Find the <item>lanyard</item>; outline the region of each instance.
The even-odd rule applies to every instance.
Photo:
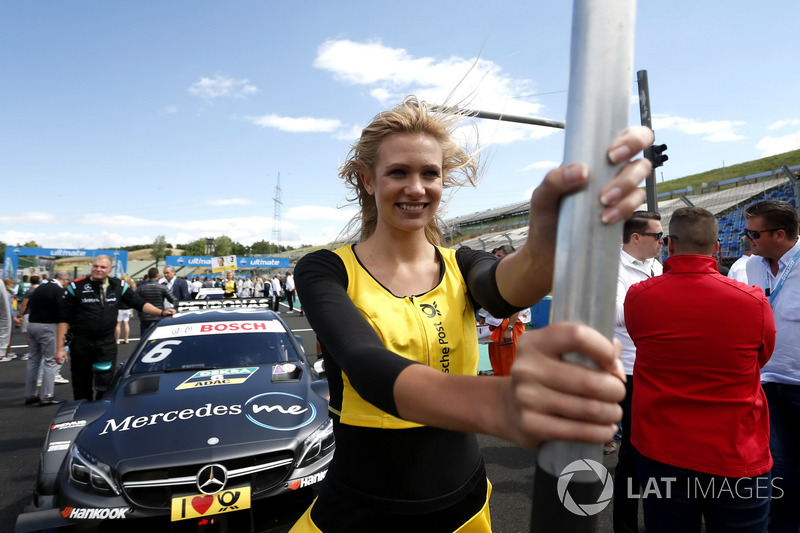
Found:
[[[800,256],[800,250],[798,250],[787,265],[777,285],[774,290],[770,290],[771,283],[770,282],[771,278],[768,272],[765,269],[766,275],[766,284],[767,288],[765,292],[769,299],[771,305],[774,305],[774,300],[776,299],[779,292],[782,288],[786,279]]]

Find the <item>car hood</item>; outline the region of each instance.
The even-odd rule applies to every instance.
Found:
[[[104,414],[86,426],[78,440],[78,444],[120,472],[148,465],[217,460],[242,454],[242,448],[257,448],[261,451],[294,449],[327,419],[327,402],[311,389],[307,373],[302,366],[290,364],[200,371],[184,371],[159,374],[129,376],[119,381],[109,400],[108,407]]]

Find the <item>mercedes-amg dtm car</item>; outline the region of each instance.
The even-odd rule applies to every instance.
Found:
[[[64,531],[193,531],[279,531],[300,516],[313,497],[313,486],[324,478],[335,447],[331,422],[327,413],[328,386],[308,362],[297,339],[278,315],[259,307],[236,307],[236,301],[201,304],[217,308],[184,310],[158,324],[117,371],[101,400],[90,402],[80,401],[63,404],[52,421],[44,444],[34,495],[17,521],[17,532],[48,530],[68,526]]]

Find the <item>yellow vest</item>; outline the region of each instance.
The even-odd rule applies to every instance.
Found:
[[[467,295],[467,287],[459,269],[455,256],[455,250],[437,247],[444,262],[444,275],[442,281],[432,290],[422,295],[402,298],[395,296],[377,282],[358,262],[350,245],[334,251],[344,262],[348,276],[347,294],[381,339],[387,349],[401,356],[447,373],[470,375],[477,375],[479,355],[474,309]],[[357,426],[394,429],[417,427],[421,425],[394,417],[362,399],[351,385],[347,376],[343,374],[342,413],[337,412],[341,423]]]

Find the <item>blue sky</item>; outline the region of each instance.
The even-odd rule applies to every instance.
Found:
[[[0,86],[0,165],[5,206],[0,212],[0,241],[13,245],[35,240],[40,246],[99,248],[150,243],[159,234],[173,244],[224,234],[244,244],[273,238],[277,176],[281,186],[280,236],[282,245],[324,244],[338,235],[355,210],[345,202],[346,192],[336,173],[358,131],[377,113],[412,93],[435,103],[454,91],[476,109],[565,120],[572,2],[545,1],[276,2],[270,1],[4,1],[0,8],[0,56],[4,81]],[[706,2],[677,0],[638,2],[634,71],[647,69],[657,142],[668,144],[669,162],[656,173],[661,181],[800,148],[800,75],[793,24],[800,19],[800,2],[793,0]],[[476,121],[487,164],[478,189],[461,189],[448,205],[447,218],[523,200],[563,155],[564,132],[547,128]],[[631,81],[631,122],[639,124],[635,73]]]

